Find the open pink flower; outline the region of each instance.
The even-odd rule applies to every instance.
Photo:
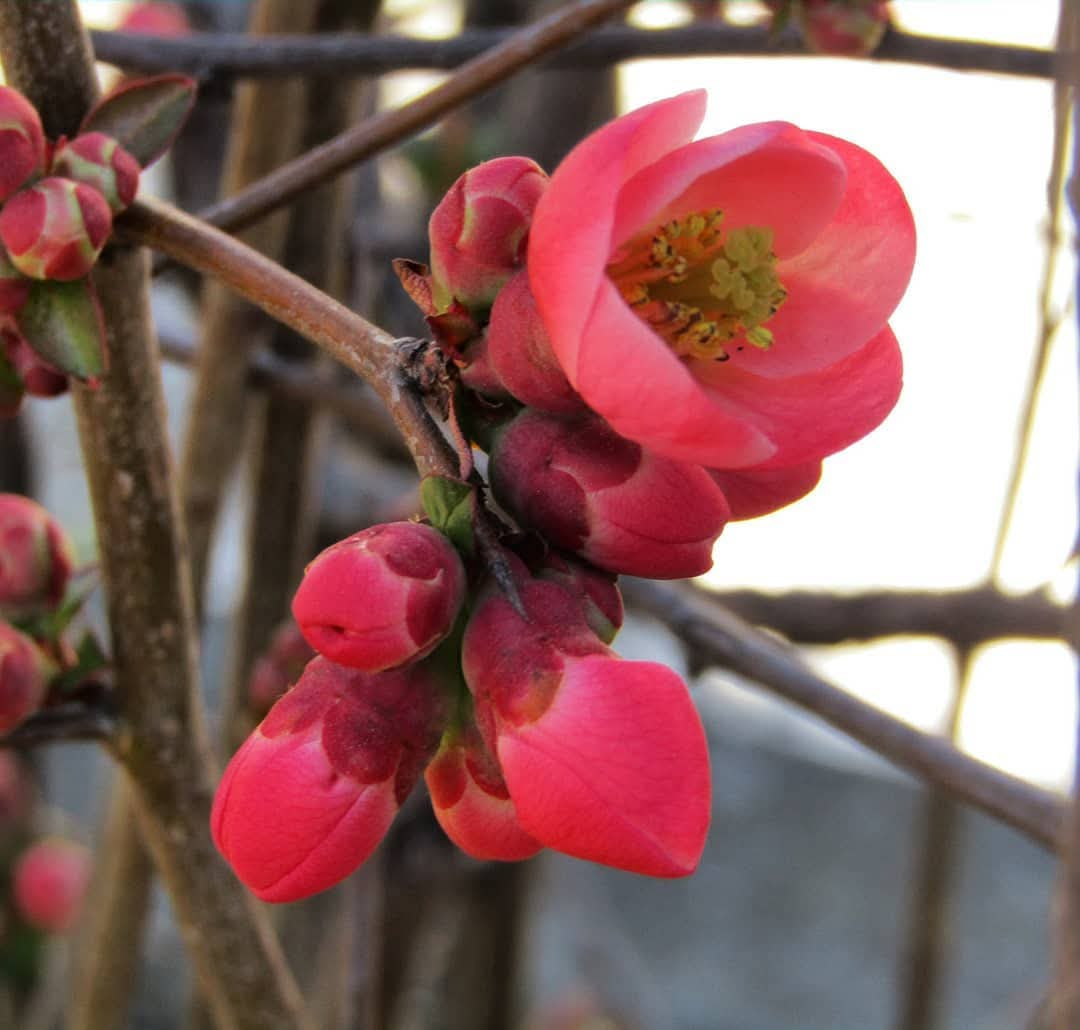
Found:
[[[534,214],[527,259],[530,284],[554,352],[572,386],[618,433],[670,458],[721,468],[803,466],[852,443],[878,424],[896,402],[901,380],[900,353],[887,321],[907,286],[915,256],[912,216],[898,184],[871,154],[846,141],[779,122],[747,126],[691,143],[705,111],[705,94],[698,90],[650,105],[607,124],[576,147],[556,171]]]

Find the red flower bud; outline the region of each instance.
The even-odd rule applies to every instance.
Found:
[[[119,213],[131,203],[137,192],[140,174],[140,166],[133,156],[121,147],[117,140],[100,132],[91,132],[60,143],[55,152],[51,170],[53,175],[77,181],[95,189],[104,197],[114,215]]]
[[[310,662],[297,684],[281,698],[228,764],[215,799],[211,818],[214,841],[241,880],[262,900],[290,901],[324,890],[353,872],[374,851],[438,742],[442,722],[439,686],[428,669],[418,665],[376,674],[346,669],[319,657]]]
[[[728,507],[720,490],[700,466],[664,459],[615,434],[603,421],[590,415],[576,420],[562,420],[527,409],[501,430],[491,454],[491,484],[496,497],[526,526],[536,529],[558,548],[579,553],[594,564],[609,571],[663,579],[697,576],[712,567],[711,548],[728,518]]]
[[[169,37],[178,37],[190,34],[191,28],[186,12],[178,4],[163,1],[137,3],[129,9],[117,27],[118,31]]]
[[[456,551],[442,534],[428,526],[411,522],[398,522],[370,527],[328,548],[311,562],[293,600],[292,612],[306,639],[317,651],[341,665],[373,672],[395,667],[429,654],[450,631],[465,595],[465,573]]]
[[[35,108],[22,94],[9,87],[0,86],[0,201],[6,200],[32,176],[43,171],[45,156],[45,139],[41,120]]]
[[[558,583],[567,592],[580,598],[583,615],[590,628],[604,643],[611,644],[622,625],[624,616],[624,605],[614,575],[592,566],[552,552],[546,556],[544,565],[537,574],[538,578]]]
[[[30,638],[6,622],[0,620],[0,735],[8,732],[37,710],[44,699],[50,680],[55,672],[53,665]]]
[[[2,247],[0,247],[0,315],[16,315],[25,304],[29,296],[31,282],[13,264]]]
[[[433,212],[429,224],[432,275],[436,305],[442,311],[455,299],[468,308],[483,309],[490,306],[499,290],[523,261],[526,240],[534,209],[547,184],[547,176],[535,162],[523,157],[504,157],[486,162],[464,173],[455,183]]]
[[[41,613],[55,607],[63,597],[74,563],[74,550],[64,529],[42,506],[24,496],[13,494],[0,494],[0,613],[13,618],[21,618]]]
[[[709,824],[711,791],[707,746],[701,722],[682,680],[664,665],[621,660],[589,631],[570,596],[555,583],[528,581],[518,584],[524,619],[505,595],[490,589],[474,610],[463,636],[462,669],[475,701],[477,721],[486,744],[495,754],[521,829],[542,844],[577,857],[649,875],[669,877],[690,874],[700,860]]]
[[[501,290],[495,300],[486,334],[488,363],[506,389],[522,403],[543,411],[561,414],[572,414],[585,410],[585,404],[570,384],[551,349],[549,337],[539,315],[529,286],[528,273],[523,270],[515,275]]]
[[[15,904],[22,918],[32,926],[50,933],[63,933],[71,929],[77,921],[81,912],[89,880],[91,864],[89,851],[78,843],[57,838],[47,838],[32,845],[24,851],[15,864],[12,885]]]
[[[867,56],[878,48],[890,23],[890,14],[886,0],[801,0],[800,25],[804,39],[812,51],[833,56]]]
[[[543,846],[521,828],[497,762],[484,745],[475,726],[469,725],[460,730],[446,734],[438,752],[427,768],[425,776],[436,818],[451,841],[467,854],[479,860],[515,861],[531,857]]]
[[[69,179],[49,177],[18,193],[8,201],[0,212],[0,237],[12,262],[24,274],[32,278],[65,281],[81,278],[88,274],[111,232],[112,218],[108,203],[96,189]]]
[[[29,395],[45,398],[59,396],[68,390],[68,379],[66,375],[42,359],[18,332],[6,329],[0,329],[0,347]]]

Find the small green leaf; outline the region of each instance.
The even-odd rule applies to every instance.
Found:
[[[74,665],[65,669],[62,673],[52,684],[52,688],[62,693],[83,684],[92,674],[109,665],[109,659],[92,633],[86,632],[76,648],[76,661]]]
[[[18,327],[31,347],[41,358],[61,371],[84,381],[92,380],[104,373],[107,367],[106,341],[103,321],[93,288],[87,278],[68,282],[38,281],[33,283],[28,300],[17,316]]]
[[[196,82],[189,77],[178,74],[164,74],[127,83],[104,97],[87,115],[80,127],[80,133],[101,132],[115,139],[144,167],[157,159],[167,150],[187,119],[195,100]]]
[[[469,555],[473,550],[473,525],[476,513],[476,500],[475,489],[470,484],[447,477],[431,475],[422,480],[420,490],[423,507],[434,527],[443,532],[460,551]]]

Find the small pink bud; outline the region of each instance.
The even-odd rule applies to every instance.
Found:
[[[523,403],[542,411],[561,414],[572,414],[585,410],[585,404],[570,384],[552,350],[547,332],[540,318],[529,284],[527,271],[522,270],[509,280],[495,299],[486,335],[488,363],[506,390]]]
[[[19,333],[6,329],[0,329],[0,337],[6,357],[21,380],[26,392],[33,396],[47,398],[61,395],[68,390],[68,379],[66,375],[42,359]]]
[[[567,592],[580,598],[584,617],[589,626],[604,643],[611,644],[623,624],[624,608],[622,598],[614,574],[550,551],[546,557],[543,566],[537,573],[538,578],[558,583]]]
[[[137,3],[129,9],[117,27],[118,31],[136,34],[144,34],[168,37],[179,37],[191,34],[191,26],[186,13],[179,5],[161,0],[161,2],[147,2]]]
[[[63,597],[74,563],[74,550],[66,533],[57,521],[40,505],[28,498],[15,494],[0,494],[0,613],[13,618],[21,618],[42,613],[56,606]]]
[[[105,199],[114,215],[125,209],[133,200],[138,190],[140,167],[137,161],[111,137],[99,132],[91,132],[60,143],[56,150],[51,168],[52,174],[76,181],[96,189]]]
[[[6,200],[32,176],[43,172],[45,158],[45,139],[42,124],[36,110],[23,95],[10,87],[0,86],[0,201]]]
[[[433,212],[429,224],[434,301],[441,311],[454,300],[471,309],[488,309],[502,286],[523,263],[525,244],[534,209],[547,184],[547,176],[534,161],[523,157],[504,157],[486,162],[464,173],[454,184]]]
[[[311,562],[293,600],[292,612],[305,638],[318,652],[341,665],[373,672],[395,667],[429,654],[448,633],[462,604],[465,590],[465,573],[456,551],[441,532],[416,522],[397,522],[370,527],[328,548]]]
[[[664,459],[617,435],[594,415],[568,421],[527,409],[501,430],[491,454],[491,485],[496,497],[525,526],[537,530],[558,548],[577,553],[599,567],[614,572],[664,579],[697,576],[712,567],[712,546],[730,515],[722,493],[701,466]]]
[[[506,596],[491,588],[481,597],[466,627],[462,644],[462,669],[475,702],[477,722],[486,743],[495,755],[522,831],[544,845],[581,858],[649,875],[668,877],[687,875],[696,868],[704,847],[710,817],[711,791],[708,752],[702,724],[685,686],[673,671],[657,663],[624,661],[599,642],[586,626],[571,597],[553,582],[526,581],[518,584],[524,618]]]
[[[29,296],[31,281],[20,272],[11,261],[2,246],[0,246],[0,315],[16,315],[24,306]]]
[[[12,262],[24,274],[32,278],[68,281],[81,278],[89,272],[111,233],[112,219],[108,203],[97,189],[69,179],[50,176],[16,194],[0,209],[0,237]]]
[[[417,665],[376,674],[347,669],[319,657],[310,662],[297,684],[281,698],[228,764],[214,801],[211,823],[215,844],[240,878],[260,899],[278,902],[295,900],[331,887],[359,867],[375,849],[436,746],[441,732],[442,708],[439,685],[427,667]]]
[[[27,923],[41,930],[52,933],[64,933],[72,929],[80,916],[90,876],[91,863],[88,849],[78,843],[58,838],[46,838],[30,846],[17,860],[13,873],[13,897],[19,913]]]
[[[55,667],[30,638],[6,622],[0,620],[0,734],[7,733],[37,710],[44,700],[50,680],[55,673]]]
[[[812,51],[833,56],[867,56],[878,48],[890,23],[890,15],[887,0],[802,0],[800,25],[804,39]]]
[[[460,731],[446,734],[438,752],[426,769],[425,776],[436,818],[451,841],[467,854],[479,860],[516,861],[531,857],[541,849],[541,845],[521,828],[497,762],[484,745],[475,726],[469,726]]]

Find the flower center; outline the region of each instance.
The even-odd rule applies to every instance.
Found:
[[[683,357],[724,361],[730,357],[725,345],[737,339],[766,351],[773,344],[773,333],[764,326],[784,302],[787,295],[774,270],[776,255],[772,252],[773,230],[762,227],[746,227],[722,233],[723,212],[718,209],[689,213],[631,241],[617,253],[606,270],[633,311]]]

